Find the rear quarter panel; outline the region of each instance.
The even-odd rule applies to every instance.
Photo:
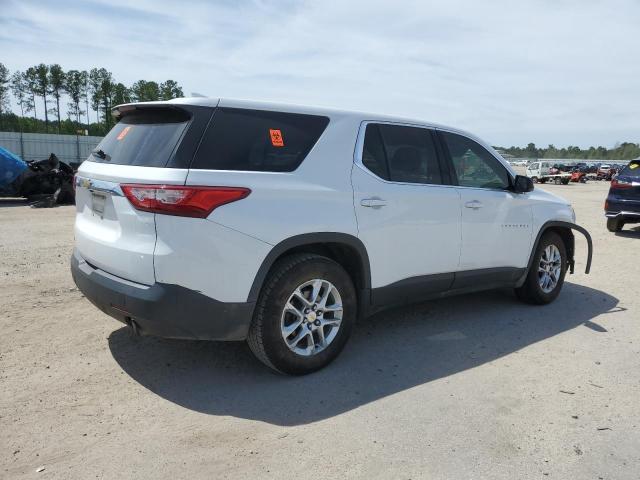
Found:
[[[187,185],[208,185],[248,187],[252,193],[246,198],[215,210],[208,219],[211,221],[246,234],[272,245],[299,234],[318,232],[337,232],[357,235],[351,180],[351,170],[353,166],[353,155],[359,123],[358,119],[348,115],[330,117],[330,123],[301,165],[294,172],[247,172],[195,169],[190,170],[186,180]]]

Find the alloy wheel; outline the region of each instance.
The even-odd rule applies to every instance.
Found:
[[[283,339],[290,350],[299,355],[306,356],[316,355],[327,348],[335,338],[341,325],[343,313],[342,299],[338,290],[331,282],[321,279],[312,279],[298,286],[290,296],[283,310],[281,317],[281,331]]]
[[[538,281],[540,287],[544,293],[550,293],[555,289],[560,279],[562,267],[562,260],[560,252],[556,246],[552,244],[547,246],[542,252],[540,259],[538,271]]]

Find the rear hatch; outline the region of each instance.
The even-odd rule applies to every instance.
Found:
[[[153,257],[156,240],[155,214],[134,208],[123,192],[122,184],[143,184],[184,185],[187,176],[189,163],[212,111],[210,108],[162,104],[141,105],[120,107],[118,122],[80,167],[75,181],[76,189],[76,208],[75,239],[77,252],[88,264],[105,272],[134,282],[150,285],[155,281]]]

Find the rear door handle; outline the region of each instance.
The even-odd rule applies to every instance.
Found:
[[[375,198],[370,198],[362,199],[360,203],[362,207],[363,206],[366,207],[375,208],[377,209],[382,207],[386,205],[386,201],[380,198],[377,198],[373,197]]]
[[[472,201],[466,202],[465,205],[466,208],[470,208],[476,210],[483,207],[483,205],[480,201],[474,200]]]

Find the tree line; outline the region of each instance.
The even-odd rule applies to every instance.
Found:
[[[627,142],[622,143],[617,143],[613,148],[609,149],[601,146],[582,149],[576,146],[571,146],[564,148],[558,148],[551,144],[545,148],[538,148],[534,143],[530,143],[525,147],[517,147],[513,146],[508,148],[502,147],[494,147],[517,158],[533,158],[540,159],[545,158],[575,160],[628,160],[635,159],[640,157],[640,145],[635,143]]]
[[[92,135],[105,135],[113,125],[111,110],[113,106],[124,103],[148,101],[166,100],[184,96],[181,86],[175,80],[167,80],[160,83],[153,81],[139,80],[129,87],[115,80],[112,73],[104,68],[93,68],[89,70],[65,70],[58,64],[47,65],[42,63],[28,68],[24,71],[11,72],[0,62],[0,130],[39,133],[60,133],[75,134],[86,129]],[[19,110],[19,114],[14,113],[11,108],[11,97]],[[63,118],[63,105],[66,100],[67,118]],[[90,112],[94,112],[95,122],[90,117]]]

